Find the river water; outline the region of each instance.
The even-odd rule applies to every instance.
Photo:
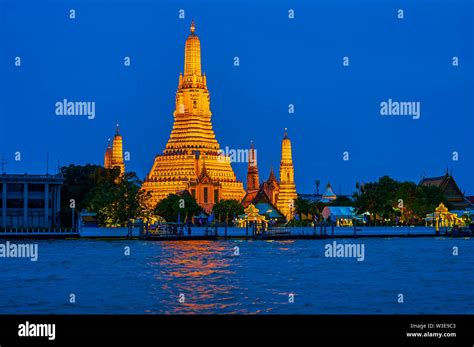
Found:
[[[474,314],[474,239],[438,237],[434,238],[366,238],[334,240],[339,244],[358,244],[365,247],[363,262],[351,257],[325,257],[326,244],[332,245],[333,240],[265,241],[197,241],[175,242],[75,240],[26,241],[38,243],[38,260],[34,262],[24,258],[0,258],[0,313],[83,314],[93,313],[122,314],[232,314],[339,314],[356,313],[360,314],[447,313]],[[458,255],[453,255],[453,247],[457,247]]]

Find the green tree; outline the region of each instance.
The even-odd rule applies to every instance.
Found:
[[[71,226],[72,214],[71,205],[71,200],[74,200],[75,210],[79,212],[85,209],[91,212],[97,213],[98,220],[101,225],[110,226],[125,226],[130,219],[145,218],[148,212],[145,208],[149,194],[140,189],[142,183],[137,177],[135,173],[126,173],[120,177],[120,169],[106,169],[101,166],[88,164],[84,166],[72,165],[60,169],[65,180],[61,191],[61,223],[65,226]]]
[[[71,204],[74,203],[76,211],[81,211],[86,208],[87,202],[90,197],[89,195],[92,190],[98,186],[105,184],[105,185],[112,184],[117,180],[120,175],[120,171],[117,169],[106,169],[101,166],[88,164],[84,166],[76,165],[71,165],[61,168],[61,172],[64,178],[64,182],[61,191],[61,225],[66,226],[71,226],[72,214]]]
[[[213,206],[213,211],[216,217],[220,222],[225,221],[229,225],[229,220],[233,219],[234,215],[237,216],[244,213],[244,209],[240,202],[236,200],[221,200]]]
[[[354,194],[354,204],[359,214],[367,211],[371,213],[373,221],[375,222],[375,216],[385,219],[390,220],[391,224],[395,221],[396,217],[400,217],[400,220],[408,224],[422,224],[426,214],[433,212],[440,202],[448,204],[442,192],[438,187],[430,186],[431,187],[420,186],[412,182],[399,182],[387,176],[383,176],[376,182],[371,182],[360,187],[360,193]]]
[[[195,199],[186,191],[179,195],[175,194],[170,194],[164,199],[159,202],[154,210],[155,214],[164,218],[168,222],[178,222],[178,212],[180,215],[180,221],[182,222],[186,221],[196,215],[200,213],[202,209],[197,203]]]
[[[124,176],[111,182],[107,181],[97,185],[90,191],[86,199],[85,204],[87,210],[96,212],[98,220],[102,225],[109,226],[126,226],[129,220],[145,219],[146,213],[146,209],[144,201],[148,195],[141,188],[141,182],[137,177],[135,173],[125,173]]]

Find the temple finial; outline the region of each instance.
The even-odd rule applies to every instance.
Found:
[[[288,138],[288,131],[287,130],[289,129],[285,128],[284,131],[284,138]]]
[[[195,25],[194,20],[192,20],[190,30],[191,34],[194,34],[195,30]]]
[[[117,122],[116,127],[116,133],[118,136],[120,132],[119,129],[119,125]]]

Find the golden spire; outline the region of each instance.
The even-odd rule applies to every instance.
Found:
[[[195,33],[195,26],[194,21],[192,21],[190,31],[190,35],[186,41],[185,50],[185,57],[184,76],[190,76],[194,75],[201,76],[201,61],[200,42],[198,37]]]
[[[111,140],[109,137],[108,142],[108,144],[105,152],[104,159],[104,168],[109,169],[113,168],[112,167],[112,151]]]
[[[284,135],[282,142],[282,163],[288,164],[292,165],[292,155],[291,142],[288,136],[287,128],[285,128]]]
[[[112,168],[115,167],[119,167],[122,175],[125,171],[125,167],[123,157],[123,146],[122,137],[120,134],[119,128],[119,124],[116,124],[116,133],[114,137],[112,145],[111,164]]]
[[[209,92],[206,85],[206,77],[201,71],[201,58],[200,41],[195,31],[195,25],[193,20],[185,45],[184,70],[179,77],[178,89],[175,95],[175,106],[173,127],[168,141],[162,155],[156,155],[153,167],[142,186],[143,190],[151,193],[149,208],[154,208],[157,202],[179,191],[188,190],[202,208],[208,212],[212,210],[213,205],[222,199],[231,200],[241,200],[244,195],[243,183],[238,181],[232,169],[230,157],[221,152],[212,127]]]
[[[291,142],[289,138],[287,129],[285,128],[284,136],[282,142],[282,156],[280,164],[280,188],[277,203],[277,207],[285,216],[287,220],[292,220],[294,209],[294,201],[297,197],[296,189],[294,181],[294,169],[292,159],[292,153]]]

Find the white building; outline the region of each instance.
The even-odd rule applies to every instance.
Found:
[[[26,227],[43,227],[48,228],[55,227],[59,227],[60,221],[60,192],[64,179],[61,174],[51,175],[5,174],[0,174],[0,227],[6,228],[7,227],[17,228]]]

